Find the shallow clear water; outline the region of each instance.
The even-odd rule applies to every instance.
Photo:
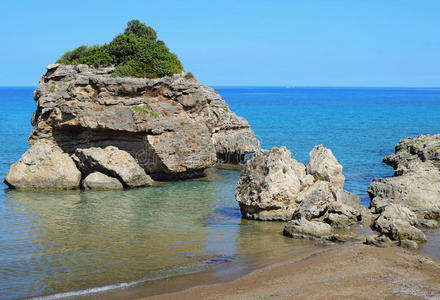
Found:
[[[0,298],[10,298],[52,294],[144,279],[145,280],[193,271],[231,261],[243,262],[242,257],[273,255],[280,252],[311,247],[311,242],[286,239],[280,234],[282,223],[263,223],[242,220],[234,198],[235,185],[240,172],[232,170],[210,170],[208,180],[182,181],[156,187],[114,192],[52,192],[36,193],[7,190],[3,184],[0,191]],[[440,133],[440,89],[424,89],[252,88],[226,88],[218,87],[218,91],[236,113],[247,118],[265,148],[284,145],[291,149],[295,158],[306,163],[309,151],[317,144],[321,143],[330,148],[344,167],[347,189],[360,195],[364,204],[368,204],[368,197],[365,191],[373,176],[392,176],[392,169],[381,163],[383,156],[393,152],[393,147],[399,139],[421,133]],[[0,88],[0,177],[4,177],[10,165],[18,159],[27,148],[27,138],[31,130],[29,120],[35,107],[32,97],[33,88]],[[427,248],[435,251],[439,247],[430,243]]]

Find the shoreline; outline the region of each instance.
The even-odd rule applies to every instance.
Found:
[[[415,251],[398,248],[381,248],[365,245],[359,242],[350,242],[334,246],[310,248],[271,257],[263,262],[257,262],[252,266],[242,269],[233,262],[205,271],[173,277],[125,288],[111,290],[106,292],[83,295],[80,299],[96,299],[100,298],[113,299],[256,299],[323,299],[337,299],[347,297],[355,297],[359,299],[440,299],[440,261]]]
[[[139,299],[290,299],[337,299],[347,297],[355,297],[359,299],[416,299],[421,298],[436,299],[440,298],[440,261],[412,251],[399,248],[378,248],[355,242],[315,250],[307,255],[300,255],[288,258],[280,257],[278,261],[254,270],[249,273],[227,282],[211,284],[202,284],[175,292],[167,293],[144,297]]]

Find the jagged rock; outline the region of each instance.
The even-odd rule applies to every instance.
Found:
[[[301,188],[301,185],[299,176],[305,175],[305,166],[292,159],[290,151],[283,147],[279,148],[274,148],[269,151],[262,150],[255,153],[254,157],[247,162],[237,185],[236,198],[240,206],[243,217],[252,219],[267,220],[287,220],[291,219],[293,212],[297,205],[295,200]]]
[[[312,186],[302,193],[298,197],[297,201],[299,204],[295,211],[293,215],[296,219],[300,218],[304,218],[308,220],[319,217],[324,214],[327,209],[331,203],[335,201],[330,189],[328,182],[319,180],[312,185]]]
[[[342,190],[344,178],[341,172],[342,168],[328,149],[318,145],[310,154],[311,160],[307,168],[302,164],[291,158],[291,154],[285,147],[275,148],[269,151],[259,151],[247,162],[237,185],[236,198],[239,203],[243,217],[260,220],[281,220],[300,219],[325,221],[335,227],[348,227],[361,220],[368,219],[368,224],[370,224],[372,216],[368,209],[360,204],[359,197],[346,191]],[[312,172],[315,176],[308,173]],[[332,176],[336,176],[335,180]]]
[[[219,163],[224,163],[237,164],[244,161],[244,156],[248,153],[252,153],[256,151],[258,147],[256,147],[254,134],[250,128],[242,128],[242,129],[222,131],[216,132],[212,134],[212,140],[214,144],[218,159]]]
[[[127,152],[112,146],[109,146],[103,149],[99,148],[77,149],[75,153],[75,160],[78,166],[81,170],[83,174],[89,174],[98,171],[108,176],[117,178],[124,186],[131,187],[152,186],[152,180],[138,164],[134,158]]]
[[[435,135],[420,135],[416,138],[407,138],[399,142],[396,146],[395,153],[384,158],[384,162],[391,166],[395,169],[394,177],[386,178],[375,178],[368,189],[371,200],[370,206],[377,213],[381,213],[385,207],[393,203],[400,204],[408,208],[418,215],[419,219],[440,219],[440,134]]]
[[[316,239],[322,241],[341,242],[359,240],[359,236],[346,229],[350,226],[364,219],[371,223],[372,215],[369,210],[361,205],[359,197],[346,191],[342,190],[344,179],[341,167],[329,150],[317,145],[310,154],[311,160],[307,168],[302,164],[291,158],[291,154],[285,147],[275,148],[269,151],[259,151],[247,162],[237,185],[236,198],[240,206],[243,217],[260,220],[288,220],[283,232],[287,236],[295,238],[303,238]],[[331,175],[337,176],[335,180]]]
[[[314,147],[310,154],[310,160],[307,166],[307,173],[315,177],[329,182],[332,189],[342,189],[344,185],[345,177],[342,173],[342,167],[336,159],[333,154],[331,150],[326,148],[320,145]]]
[[[401,204],[409,208],[416,213],[422,218],[427,218],[440,219],[440,171],[435,169],[425,170],[422,169],[418,171],[409,172],[404,175],[386,178],[375,178],[369,187],[368,192],[372,200],[370,205],[374,209],[376,213],[380,213],[385,207],[392,203]]]
[[[406,207],[396,204],[392,204],[387,206],[378,218],[374,221],[374,226],[378,231],[386,234],[391,232],[391,227],[393,220],[401,220],[407,222],[410,226],[417,224],[417,216],[410,210]]]
[[[431,168],[431,164],[438,169],[440,169],[440,134],[432,135],[420,135],[415,138],[406,138],[398,142],[395,148],[395,153],[385,157],[383,161],[395,169],[395,176],[403,175],[413,171],[417,171],[421,169],[427,170]],[[421,163],[426,163],[429,164],[421,168]]]
[[[373,216],[371,212],[368,208],[363,205],[361,205],[359,196],[348,192],[344,190],[337,190],[332,192],[337,203],[341,203],[347,206],[356,211],[355,215],[356,221],[361,221],[363,225],[371,226],[373,220]],[[353,213],[351,212],[347,215],[348,219],[353,219]],[[340,211],[335,211],[335,213],[343,214],[347,210]]]
[[[423,232],[414,226],[419,223],[416,215],[406,207],[396,204],[391,204],[386,206],[381,214],[374,222],[373,227],[379,232],[390,237],[392,240],[400,241],[399,245],[402,245],[407,248],[414,248],[413,242],[425,242],[426,238]]]
[[[246,120],[235,115],[218,94],[212,89],[178,75],[154,79],[122,77],[111,77],[114,68],[97,68],[85,65],[70,65],[52,64],[47,67],[47,71],[42,77],[33,95],[38,105],[30,121],[34,127],[29,139],[30,146],[40,141],[56,145],[64,152],[72,156],[78,149],[113,146],[129,153],[146,172],[156,179],[169,180],[202,176],[205,169],[212,166],[217,162],[238,164],[243,162],[245,155],[259,150],[260,146]]]
[[[333,227],[347,228],[353,225],[360,220],[361,213],[353,207],[337,201],[330,204],[328,208],[328,215],[326,218],[326,222],[330,224]]]
[[[11,167],[5,178],[5,182],[9,187],[19,189],[74,189],[79,188],[81,174],[73,161],[68,154],[62,152],[57,146],[42,142],[37,142],[24,153],[20,159],[15,163]]]
[[[394,168],[394,177],[384,178],[375,178],[368,189],[371,200],[370,206],[375,213],[380,215],[374,222],[373,227],[378,231],[399,242],[399,246],[412,249],[417,248],[416,244],[426,241],[426,236],[418,227],[432,228],[437,227],[440,216],[440,134],[435,135],[420,135],[415,138],[407,138],[402,140],[396,145],[395,153],[385,157],[383,161]]]
[[[400,241],[403,240],[410,240],[418,242],[424,242],[426,241],[426,237],[423,232],[419,229],[413,226],[407,221],[400,219],[392,220],[392,221],[390,225],[391,231],[390,229],[389,235],[392,239]]]
[[[423,232],[415,227],[418,222],[417,216],[410,210],[406,207],[396,204],[392,204],[387,206],[378,218],[374,222],[374,228],[379,232],[390,237],[391,239],[396,240],[411,240],[419,242],[423,242],[427,240]]]
[[[395,153],[385,157],[383,161],[394,168],[394,177],[386,178],[375,178],[368,189],[371,200],[370,206],[374,212],[381,215],[373,223],[374,228],[393,239],[399,241],[401,247],[414,248],[414,243],[420,243],[426,241],[426,237],[422,231],[415,227],[435,228],[440,218],[440,134],[436,135],[420,135],[415,138],[407,138],[400,141],[395,148]]]
[[[115,178],[111,177],[99,172],[94,172],[90,174],[83,180],[82,185],[82,187],[86,190],[116,190],[123,189],[123,186],[119,180]]]

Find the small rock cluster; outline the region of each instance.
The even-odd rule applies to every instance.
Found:
[[[375,178],[368,189],[371,200],[370,205],[373,213],[378,216],[373,223],[373,228],[379,232],[380,236],[371,236],[367,239],[367,243],[379,246],[387,246],[391,244],[396,244],[408,248],[417,248],[420,243],[426,241],[426,237],[420,228],[436,228],[440,219],[440,134],[435,135],[420,135],[415,138],[407,138],[402,140],[396,145],[394,154],[385,157],[383,161],[394,168],[394,177],[384,178]]]
[[[4,180],[8,185],[17,189],[57,189],[57,190],[82,188],[87,190],[92,189],[104,190],[117,189],[147,186],[151,186],[153,181],[138,164],[130,154],[113,146],[109,146],[103,149],[97,148],[77,149],[74,155],[70,156],[53,144],[42,142],[37,142],[15,163],[11,167]]]
[[[421,135],[416,138],[406,138],[397,144],[395,153],[384,158],[384,162],[396,169],[393,178],[375,178],[368,189],[371,200],[369,208],[362,206],[359,197],[344,190],[344,177],[341,166],[330,150],[320,145],[315,147],[310,153],[310,162],[305,166],[291,158],[291,153],[284,147],[258,151],[251,160],[247,162],[237,185],[236,197],[243,217],[258,220],[272,220],[287,221],[283,231],[285,235],[295,238],[304,238],[334,241],[360,240],[364,239],[366,244],[384,247],[395,245],[416,250],[427,238],[421,228],[437,228],[440,220],[440,134],[435,135]],[[356,224],[369,226],[376,232],[365,237],[348,230]]]
[[[306,166],[292,158],[290,151],[284,147],[274,148],[270,151],[262,150],[255,153],[254,157],[247,162],[237,185],[236,198],[239,203],[243,218],[259,220],[271,220],[288,221],[284,229],[284,234],[293,237],[330,240],[337,241],[350,239],[354,237],[347,229],[359,222],[369,223],[371,219],[371,214],[367,208],[361,205],[359,197],[343,189],[345,178],[342,172],[342,167],[335,158],[331,150],[319,145],[310,152],[310,161]]]

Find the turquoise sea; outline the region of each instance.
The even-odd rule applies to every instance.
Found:
[[[232,263],[245,269],[250,262],[274,253],[294,251],[313,246],[311,242],[288,239],[281,235],[282,223],[266,223],[242,220],[234,198],[235,186],[240,174],[237,170],[209,170],[207,179],[170,183],[159,187],[113,192],[46,192],[35,193],[7,190],[3,183],[0,190],[0,298],[14,298],[53,295],[57,296],[76,295],[93,291],[148,283],[155,279],[215,268],[223,264]],[[346,179],[345,189],[360,195],[363,205],[368,205],[369,200],[366,190],[373,177],[391,176],[394,170],[380,162],[384,156],[391,153],[399,139],[424,133],[440,133],[440,89],[408,88],[295,88],[273,87],[216,87],[220,94],[237,114],[246,118],[266,150],[275,146],[287,146],[297,160],[307,163],[309,151],[318,143],[331,149],[344,168]],[[33,87],[25,88],[0,88],[0,178],[4,177],[8,169],[27,149],[27,139],[31,130],[30,119],[35,107],[32,97]],[[432,253],[439,250],[428,243]]]

